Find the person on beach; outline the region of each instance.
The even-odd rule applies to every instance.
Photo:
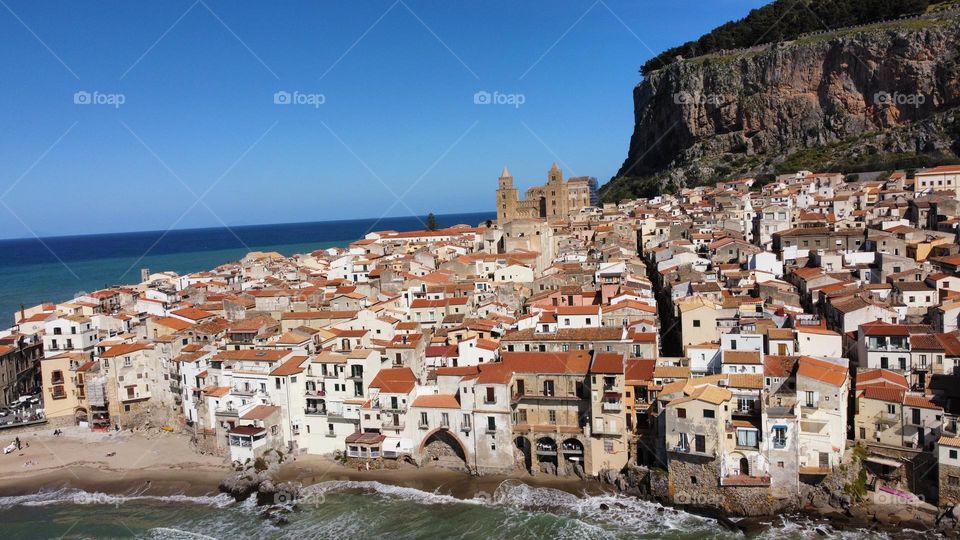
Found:
[[[15,439],[15,443],[18,451],[22,449],[22,445],[20,440],[19,437],[17,437]]]

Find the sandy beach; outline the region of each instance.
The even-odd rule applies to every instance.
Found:
[[[347,467],[325,456],[306,455],[297,457],[294,461],[284,464],[277,478],[281,481],[297,481],[306,486],[331,481],[374,481],[386,484],[412,488],[423,491],[444,493],[458,498],[469,499],[483,493],[492,494],[503,481],[519,481],[532,486],[553,488],[577,495],[593,495],[612,490],[593,480],[582,480],[577,478],[543,475],[535,477],[521,472],[515,474],[474,476],[462,472],[438,468],[417,468],[410,466],[398,469],[359,470]]]
[[[219,481],[230,471],[225,458],[195,453],[187,435],[173,433],[145,434],[125,431],[104,433],[65,427],[63,436],[53,436],[53,429],[45,429],[0,436],[0,443],[5,446],[19,436],[23,449],[0,456],[0,496],[24,495],[44,490],[72,488],[115,494],[141,492],[157,495],[181,494],[200,495],[216,492]]]
[[[76,428],[65,428],[63,436],[53,436],[52,428],[17,434],[23,446],[22,450],[0,456],[0,496],[15,496],[66,488],[111,494],[188,495],[200,496],[217,493],[219,482],[232,471],[225,458],[195,453],[187,435],[171,433],[150,434],[123,432],[98,433]],[[393,470],[355,470],[324,456],[302,455],[282,465],[277,477],[281,481],[296,481],[308,485],[331,481],[373,481],[431,492],[439,492],[466,499],[484,493],[492,494],[506,480],[520,481],[534,486],[555,488],[578,495],[599,493],[605,491],[598,482],[548,476],[534,477],[524,474],[473,477],[461,472],[436,468],[404,468]],[[13,440],[13,436],[0,438],[4,446]]]

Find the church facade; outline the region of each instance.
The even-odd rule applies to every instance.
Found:
[[[520,200],[519,191],[513,184],[513,178],[506,166],[500,176],[496,197],[497,217],[500,224],[513,220],[527,218],[566,219],[569,213],[578,212],[583,208],[594,206],[597,201],[597,180],[591,177],[577,177],[564,180],[563,174],[555,162],[548,172],[546,184],[532,187],[526,190],[524,198]]]

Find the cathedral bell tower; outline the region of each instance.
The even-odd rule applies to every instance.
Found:
[[[496,197],[497,221],[502,224],[515,218],[516,216],[516,209],[519,199],[519,194],[513,183],[513,179],[506,165],[503,169],[498,181],[498,187]]]

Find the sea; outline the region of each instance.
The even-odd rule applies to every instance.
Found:
[[[222,264],[239,260],[250,251],[275,251],[287,255],[346,245],[365,236],[369,232],[386,230],[407,231],[425,228],[426,216],[400,217],[193,229],[0,240],[0,330],[15,323],[15,315],[22,305],[29,307],[44,302],[63,302],[82,294],[115,285],[140,283],[141,268],[149,268],[152,272],[173,271],[181,274],[212,269]],[[495,218],[495,212],[436,215],[437,224],[441,227],[463,224],[474,226]]]
[[[533,487],[514,481],[505,481],[492,493],[461,500],[441,493],[387,485],[372,481],[331,481],[307,488],[297,509],[287,515],[285,524],[264,517],[251,501],[238,503],[226,495],[198,497],[119,497],[63,489],[26,496],[0,498],[0,535],[8,539],[76,538],[209,539],[458,539],[572,539],[670,539],[685,540],[745,538],[742,534],[722,528],[717,521],[620,494],[581,496],[546,487]],[[886,534],[866,530],[836,530],[827,521],[815,522],[776,516],[755,538],[765,540],[824,539],[888,539]],[[920,532],[896,535],[900,538],[921,538]]]

